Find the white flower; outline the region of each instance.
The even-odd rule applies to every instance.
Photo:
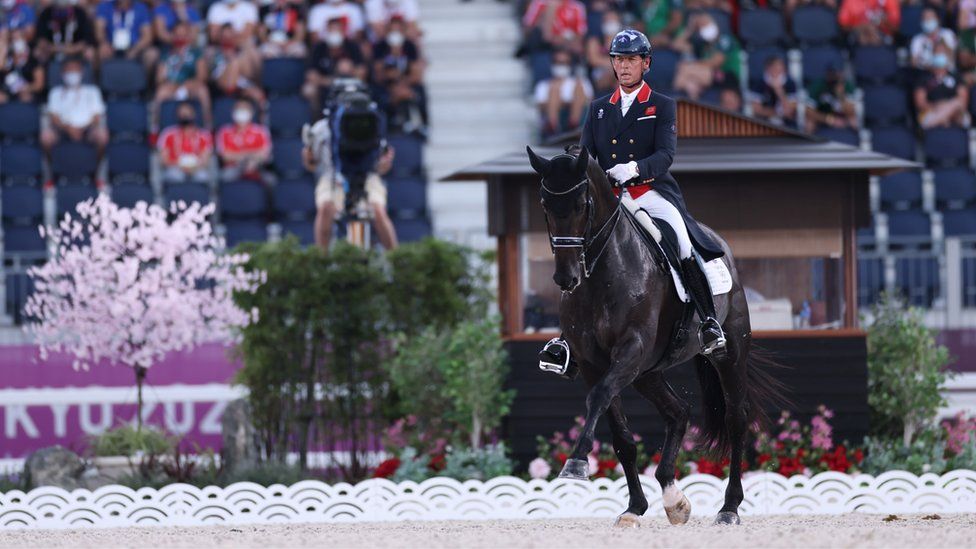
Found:
[[[616,473],[620,474],[624,474],[624,470],[622,465],[618,460],[618,462],[614,469]]]
[[[926,464],[923,465],[922,468],[923,473],[927,473],[931,471],[931,465],[926,463]]]
[[[698,467],[697,463],[693,461],[689,461],[687,464],[689,468],[689,474],[696,474],[698,471]]]
[[[598,471],[599,463],[597,458],[595,454],[591,453],[587,455],[588,461],[588,473],[593,474]]]
[[[655,473],[657,466],[657,465],[652,463],[643,471],[643,475],[647,476],[648,477],[653,477]]]
[[[530,462],[528,469],[530,476],[534,479],[545,479],[551,474],[551,468],[548,462],[544,458],[539,457]]]

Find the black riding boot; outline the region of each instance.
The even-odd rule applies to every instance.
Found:
[[[720,323],[716,319],[715,308],[707,278],[694,257],[681,260],[683,282],[702,321],[699,332],[702,354],[714,360],[721,361],[726,357],[726,339]]]
[[[541,370],[554,373],[566,379],[572,380],[576,378],[579,372],[578,366],[575,361],[571,358],[568,345],[560,336],[549,341],[539,353],[539,366]]]

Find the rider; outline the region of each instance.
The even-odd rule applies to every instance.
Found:
[[[669,171],[675,152],[677,132],[676,123],[676,104],[673,99],[653,90],[642,78],[651,65],[651,45],[644,33],[626,28],[615,35],[610,47],[611,67],[620,85],[614,92],[594,100],[591,104],[582,128],[580,144],[593,154],[615,187],[622,187],[639,206],[652,216],[668,223],[677,235],[681,264],[681,276],[702,322],[700,328],[701,354],[720,360],[725,355],[726,337],[717,319],[709,284],[702,268],[703,262],[725,255],[720,246],[706,234],[688,212],[676,181]],[[540,363],[568,364],[568,347],[558,338],[549,342],[540,354]]]

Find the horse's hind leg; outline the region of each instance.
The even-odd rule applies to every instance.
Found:
[[[690,405],[676,395],[671,387],[660,372],[652,372],[646,374],[634,383],[635,389],[646,399],[652,402],[666,422],[666,433],[661,461],[655,471],[655,476],[661,485],[665,510],[671,524],[685,524],[690,517],[691,507],[690,503],[675,483],[675,461],[685,434],[690,413]]]
[[[725,425],[730,447],[730,456],[729,475],[724,504],[715,519],[715,524],[739,524],[738,508],[744,497],[741,480],[742,474],[742,464],[745,434],[748,427],[747,392],[747,373],[748,341],[740,342],[730,345],[728,357],[725,361],[714,365],[719,377],[725,402]],[[698,356],[697,360],[708,362],[705,358]],[[714,367],[707,363],[705,367]]]
[[[628,486],[629,496],[629,504],[627,510],[617,518],[616,525],[623,527],[633,527],[640,526],[637,517],[643,515],[649,506],[641,486],[636,465],[637,457],[637,448],[634,438],[627,425],[627,421],[622,409],[621,397],[617,395],[612,400],[607,415],[613,438],[614,449],[624,471]]]

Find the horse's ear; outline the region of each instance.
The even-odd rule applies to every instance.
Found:
[[[589,156],[588,152],[585,146],[580,146],[576,165],[576,169],[577,173],[582,174],[586,173]]]
[[[535,171],[539,174],[544,176],[548,173],[550,165],[550,160],[540,157],[533,152],[530,146],[527,146],[526,148],[530,161],[530,163]]]

